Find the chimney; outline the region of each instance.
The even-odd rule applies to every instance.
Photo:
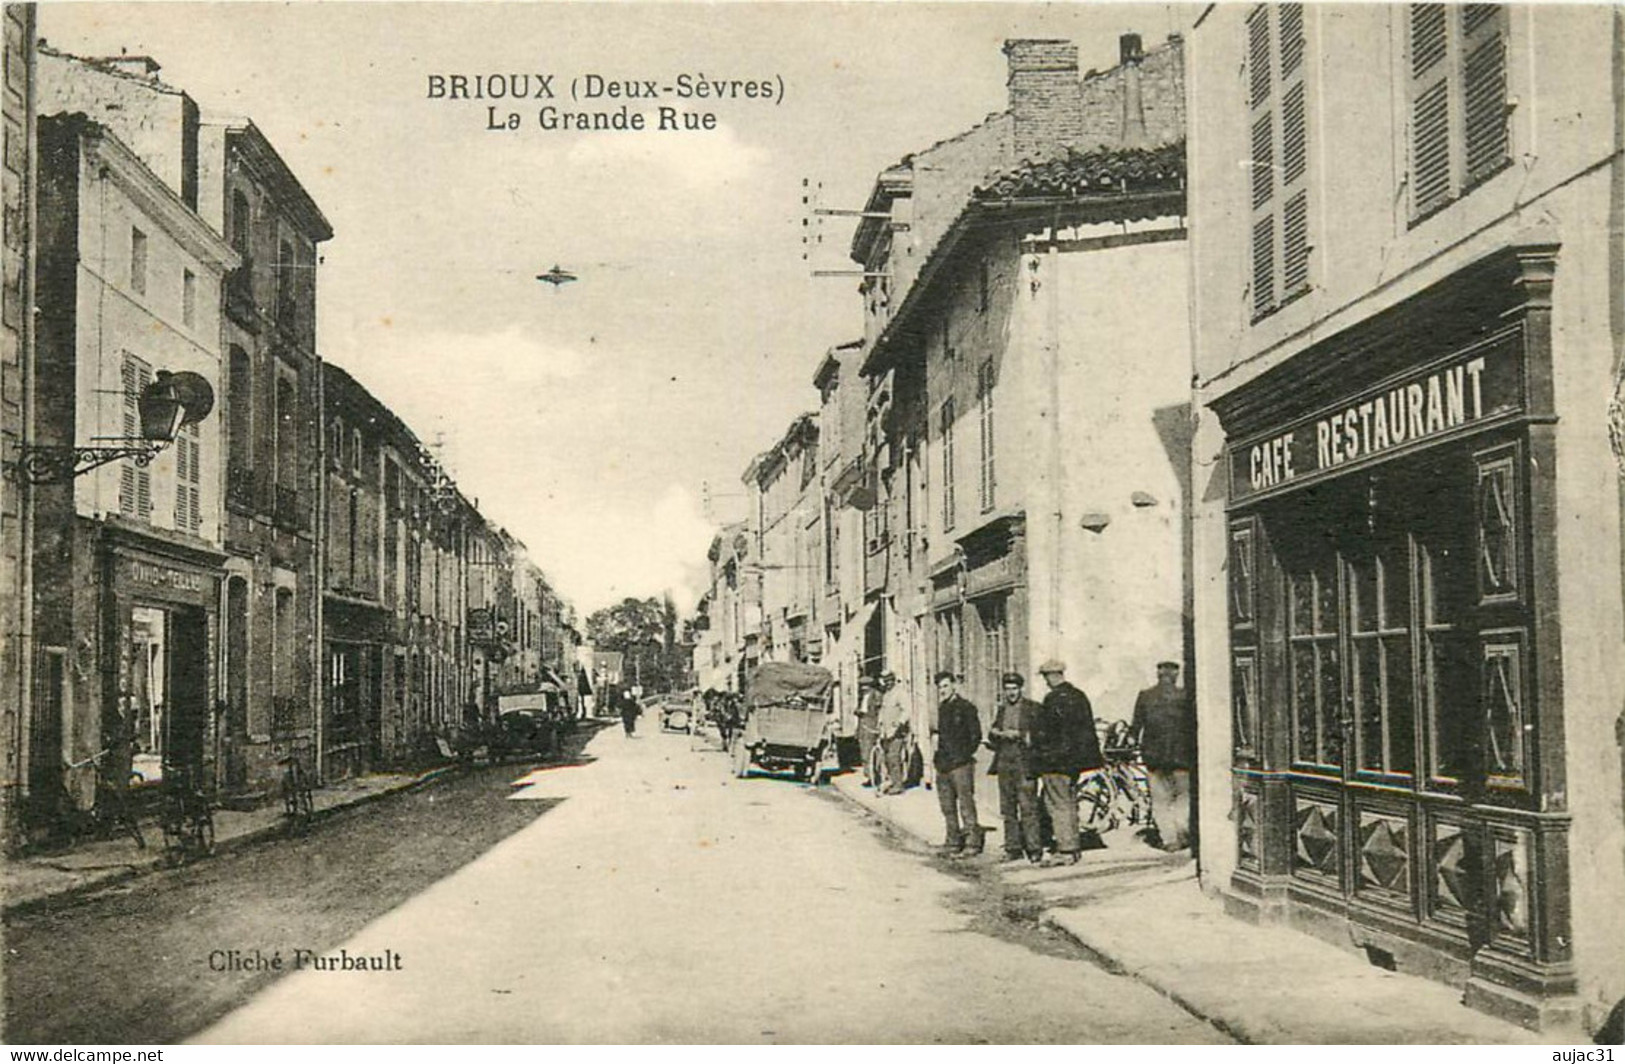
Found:
[[[1149,137],[1146,129],[1140,65],[1144,55],[1140,35],[1131,33],[1120,35],[1120,56],[1123,79],[1123,111],[1120,129],[1119,147],[1129,149],[1142,149],[1148,147]]]
[[[1006,41],[1003,49],[1008,61],[1008,85],[1009,104],[1013,119],[1013,149],[1016,160],[1036,160],[1049,157],[1074,144],[1082,137],[1082,115],[1077,46],[1070,41],[1055,39],[1015,39]]]

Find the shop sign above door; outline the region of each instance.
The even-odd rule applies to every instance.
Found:
[[[1273,431],[1230,446],[1231,500],[1236,501],[1280,491],[1403,452],[1520,413],[1525,409],[1522,330],[1516,327],[1414,372],[1398,377]]]

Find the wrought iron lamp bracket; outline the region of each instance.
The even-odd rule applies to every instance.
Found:
[[[149,465],[166,444],[147,440],[133,440],[110,446],[63,446],[41,445],[20,447],[18,461],[5,463],[5,474],[8,479],[19,479],[35,485],[67,482],[90,470],[114,461],[129,458],[142,467]]]

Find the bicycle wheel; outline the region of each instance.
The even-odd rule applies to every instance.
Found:
[[[1109,772],[1095,772],[1082,781],[1077,788],[1077,799],[1080,827],[1102,833],[1114,830],[1118,823],[1118,816],[1115,806],[1115,792]]]

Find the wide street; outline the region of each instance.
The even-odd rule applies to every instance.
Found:
[[[144,881],[61,914],[19,918],[10,929],[10,1019],[14,1037],[221,1042],[618,1041],[653,1042],[1215,1041],[1222,1036],[1142,985],[1101,970],[1031,919],[1036,907],[983,869],[956,868],[892,833],[833,793],[764,774],[734,781],[710,740],[656,732],[647,717],[637,739],[606,729],[592,738],[578,764],[536,772],[530,787],[510,787],[525,766],[486,769],[352,812],[301,840],[281,841]],[[387,959],[392,971],[211,972],[212,950],[280,951],[287,964],[295,948]],[[98,999],[61,1009],[54,987],[95,985]]]

